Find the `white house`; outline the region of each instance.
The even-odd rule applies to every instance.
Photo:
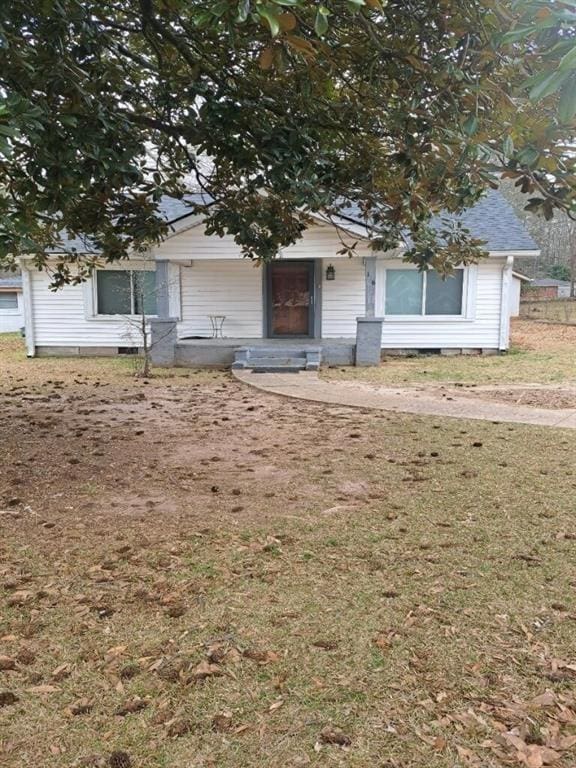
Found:
[[[6,277],[0,277],[0,333],[13,332],[20,331],[24,326],[24,308],[22,288],[22,278],[18,275]]]
[[[259,266],[244,258],[232,237],[206,236],[202,219],[181,201],[164,200],[162,211],[170,225],[170,235],[144,259],[135,259],[98,269],[87,283],[50,292],[50,276],[22,259],[28,355],[106,355],[129,352],[142,345],[138,322],[143,307],[150,320],[154,356],[159,363],[197,365],[247,364],[248,360],[283,357],[297,368],[302,357],[314,367],[317,362],[371,364],[378,362],[382,353],[409,350],[448,353],[495,352],[508,349],[513,263],[515,255],[538,255],[538,249],[505,199],[498,192],[492,192],[461,218],[474,236],[484,239],[491,255],[476,265],[460,268],[444,282],[435,271],[422,272],[401,260],[402,252],[373,252],[365,226],[354,212],[339,219],[337,228],[319,215],[298,243],[282,251],[272,263]],[[343,240],[359,243],[354,257],[339,255]],[[84,243],[63,243],[63,247],[89,251]]]

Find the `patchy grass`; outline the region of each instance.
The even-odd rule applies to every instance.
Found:
[[[30,389],[42,389],[46,383],[52,384],[52,377],[56,375],[61,385],[71,385],[80,383],[78,379],[85,379],[85,384],[93,380],[98,380],[99,385],[122,384],[130,385],[141,367],[141,359],[135,356],[91,357],[49,357],[27,358],[24,341],[20,334],[14,333],[0,334],[0,390],[23,384]],[[224,374],[220,371],[204,369],[186,369],[182,368],[164,369],[159,368],[154,370],[153,379],[162,381],[178,378],[192,378],[196,381],[220,380]]]
[[[540,757],[565,768],[575,764],[576,711],[574,474],[575,434],[571,431],[384,414],[284,400],[245,389],[224,374],[138,381],[117,360],[27,361],[10,352],[2,355],[0,519],[0,668],[0,763],[4,766],[116,766],[236,768],[315,766],[442,768],[539,764]]]
[[[516,320],[513,325],[511,350],[506,354],[490,356],[421,356],[410,358],[389,357],[377,368],[337,368],[324,370],[322,376],[331,379],[353,379],[380,384],[455,382],[475,384],[510,384],[533,383],[547,384],[576,382],[576,328],[569,326],[557,326],[529,321]]]

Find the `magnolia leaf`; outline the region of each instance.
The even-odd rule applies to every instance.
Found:
[[[270,47],[266,47],[261,51],[259,58],[259,65],[263,70],[267,70],[271,68],[273,64],[274,58],[274,50]]]
[[[558,68],[561,71],[569,70],[571,71],[576,69],[576,44],[574,44],[571,50],[567,53],[563,57],[560,62]]]
[[[576,115],[576,75],[573,74],[571,78],[562,86],[559,104],[559,116],[562,123],[570,123]]]
[[[287,35],[286,38],[287,43],[294,49],[305,56],[309,56],[310,57],[315,55],[314,47],[311,42],[301,37],[294,35]]]
[[[267,6],[259,9],[258,8],[258,12],[263,19],[267,22],[270,28],[271,32],[274,37],[277,36],[280,31],[280,27],[279,16],[278,12],[273,7]]]
[[[503,153],[507,158],[511,158],[514,153],[514,144],[513,140],[511,136],[507,136],[503,142]]]
[[[517,42],[526,38],[536,31],[537,27],[533,25],[522,27],[515,30],[509,32],[503,35],[500,41],[505,44]]]
[[[329,27],[328,18],[329,13],[328,9],[321,5],[318,9],[315,20],[315,24],[314,26],[316,34],[320,37],[324,35],[327,31]]]
[[[539,156],[539,152],[533,147],[527,147],[518,152],[518,159],[521,164],[531,166],[535,164]]]
[[[465,134],[470,137],[474,135],[477,131],[479,126],[479,121],[476,115],[471,115],[463,122],[462,128]]]
[[[238,4],[238,9],[237,18],[238,22],[242,23],[247,20],[250,12],[250,8],[251,4],[250,0],[241,0]]]
[[[571,75],[570,71],[558,71],[556,69],[530,90],[530,96],[531,100],[536,101],[540,100],[557,91],[563,83]]]
[[[278,18],[281,30],[285,32],[290,31],[296,28],[297,24],[297,20],[293,13],[288,11],[281,14]]]

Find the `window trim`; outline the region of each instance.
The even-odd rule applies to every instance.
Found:
[[[134,272],[138,271],[151,272],[155,274],[156,270],[155,266],[151,269],[149,265],[137,265],[131,264],[129,265],[115,266],[95,271],[89,280],[83,284],[85,315],[85,319],[90,321],[109,322],[119,322],[123,320],[132,321],[141,319],[141,314],[98,314],[98,283],[96,275],[97,271],[122,271]],[[157,318],[158,314],[146,314],[146,318],[151,319]],[[131,303],[133,307],[133,297],[131,294]]]
[[[462,302],[462,312],[457,315],[427,315],[423,314],[411,315],[386,314],[386,280],[388,269],[396,270],[400,269],[411,270],[417,270],[416,266],[403,263],[395,264],[389,262],[381,264],[381,286],[378,292],[381,310],[378,314],[382,317],[385,323],[401,323],[406,322],[410,323],[461,322],[474,322],[476,311],[475,293],[477,277],[477,265],[456,267],[463,270]],[[426,282],[426,276],[422,283],[422,310],[425,310]]]

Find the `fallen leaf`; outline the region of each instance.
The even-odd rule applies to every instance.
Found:
[[[320,742],[327,744],[331,744],[341,746],[349,746],[351,743],[351,738],[348,736],[339,728],[331,726],[325,726],[320,733]]]
[[[52,673],[51,676],[54,681],[58,682],[66,678],[70,675],[71,671],[70,664],[64,663],[56,668]]]
[[[537,696],[531,700],[530,705],[533,707],[540,708],[553,707],[556,703],[556,697],[553,691],[547,689],[544,693]]]
[[[232,718],[233,720],[232,711],[226,710],[216,714],[212,719],[212,730],[219,732],[224,732],[230,730],[232,726]]]
[[[40,685],[31,687],[27,689],[28,692],[41,695],[43,694],[47,694],[59,691],[60,689],[59,687],[47,684],[42,684]]]
[[[183,718],[174,718],[167,723],[167,732],[168,736],[173,737],[179,737],[183,736],[191,731],[192,727],[191,722]]]
[[[76,701],[68,707],[68,711],[71,715],[76,716],[89,713],[93,708],[93,703],[89,699],[85,698],[81,698]]]
[[[262,650],[247,648],[243,653],[244,657],[262,664],[273,663],[279,661],[280,657],[279,654],[273,651],[260,651]]]
[[[137,697],[126,702],[115,711],[115,715],[123,717],[129,714],[137,713],[137,712],[141,711],[147,707],[149,702],[143,699]]]
[[[201,661],[192,672],[192,679],[199,681],[211,677],[223,676],[223,672],[219,666],[215,664],[212,664],[206,661]]]

